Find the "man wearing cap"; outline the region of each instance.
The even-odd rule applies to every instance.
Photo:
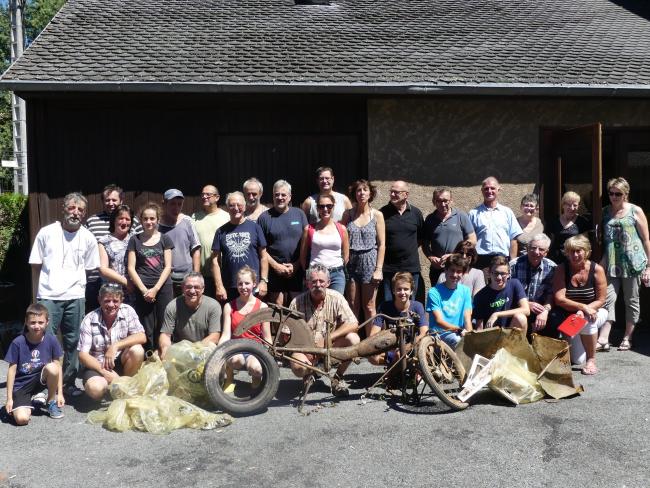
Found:
[[[174,245],[172,253],[172,272],[171,276],[174,289],[174,296],[179,296],[182,292],[182,281],[186,274],[192,271],[200,272],[200,253],[201,245],[195,228],[190,217],[182,213],[184,194],[178,189],[169,189],[163,195],[162,213],[159,224],[159,231],[169,237]]]
[[[202,188],[201,195],[202,209],[194,213],[192,217],[201,245],[200,261],[201,269],[201,273],[204,277],[205,287],[204,294],[215,299],[216,290],[212,273],[211,248],[216,231],[223,225],[230,220],[229,214],[218,206],[220,197],[219,192],[216,186],[209,184]]]

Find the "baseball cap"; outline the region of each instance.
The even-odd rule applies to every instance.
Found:
[[[184,199],[184,195],[183,194],[180,190],[176,189],[169,189],[164,193],[163,197],[165,201],[167,201],[177,197],[179,197]]]

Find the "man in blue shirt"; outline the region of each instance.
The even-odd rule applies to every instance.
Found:
[[[521,234],[522,230],[512,210],[498,203],[498,194],[501,189],[499,182],[495,177],[491,176],[482,181],[481,191],[484,199],[483,203],[469,212],[469,217],[476,233],[478,259],[474,267],[481,269],[488,267],[493,257],[499,255],[509,257],[517,256],[517,236]]]

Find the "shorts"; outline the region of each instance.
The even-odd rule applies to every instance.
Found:
[[[292,276],[288,278],[277,274],[273,269],[269,268],[268,279],[268,291],[273,293],[284,292],[303,292],[303,273],[299,270]]]
[[[88,368],[84,368],[80,376],[82,379],[84,386],[88,380],[94,377],[98,376],[103,377],[100,373],[94,370]],[[124,372],[124,367],[121,361],[122,355],[120,354],[115,360],[114,370],[119,376],[123,376]]]
[[[13,391],[13,409],[24,407],[33,409],[31,401],[32,396],[42,391],[46,385],[43,381],[43,376],[44,368],[40,374],[35,375],[25,384],[19,389]]]

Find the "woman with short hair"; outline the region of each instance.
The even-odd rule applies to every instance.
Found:
[[[132,209],[127,205],[119,205],[109,217],[109,234],[99,238],[98,243],[98,247],[100,259],[100,266],[99,270],[103,283],[115,283],[122,286],[124,293],[124,298],[123,303],[133,306],[135,302],[134,285],[128,278],[126,257],[128,244],[131,237],[131,230],[134,223],[134,215]]]
[[[566,261],[563,251],[564,242],[570,237],[581,234],[586,233],[592,229],[592,224],[584,217],[578,214],[581,199],[580,195],[572,191],[568,191],[562,196],[561,203],[561,213],[558,218],[550,222],[547,233],[552,240],[552,244],[549,253],[549,258],[559,264]]]
[[[600,265],[589,259],[591,252],[591,245],[586,236],[578,235],[565,240],[564,251],[567,261],[558,266],[554,274],[553,285],[555,306],[552,313],[555,317],[554,323],[559,324],[571,314],[575,314],[587,320],[587,322],[576,337],[571,340],[571,359],[574,364],[586,363],[581,372],[586,375],[594,375],[598,373],[595,360],[595,353],[598,329],[607,320],[607,310],[604,308],[607,284],[604,270]]]
[[[538,196],[533,193],[528,193],[522,198],[520,206],[521,214],[517,219],[522,229],[522,234],[517,236],[518,248],[518,254],[522,255],[526,254],[528,245],[534,236],[544,232],[544,226],[541,220],[537,215],[539,204]]]
[[[650,253],[650,244],[647,218],[640,207],[629,202],[630,185],[623,177],[610,179],[607,185],[610,202],[603,210],[603,223],[604,251],[601,263],[605,269],[607,279],[612,296],[609,302],[608,320],[601,329],[596,348],[600,351],[609,351],[609,335],[612,323],[616,320],[615,307],[617,294],[622,290],[625,300],[626,322],[624,335],[618,349],[625,352],[631,348],[631,337],[640,315],[639,287],[642,279],[646,284],[650,279],[650,269],[648,265],[648,257]]]

